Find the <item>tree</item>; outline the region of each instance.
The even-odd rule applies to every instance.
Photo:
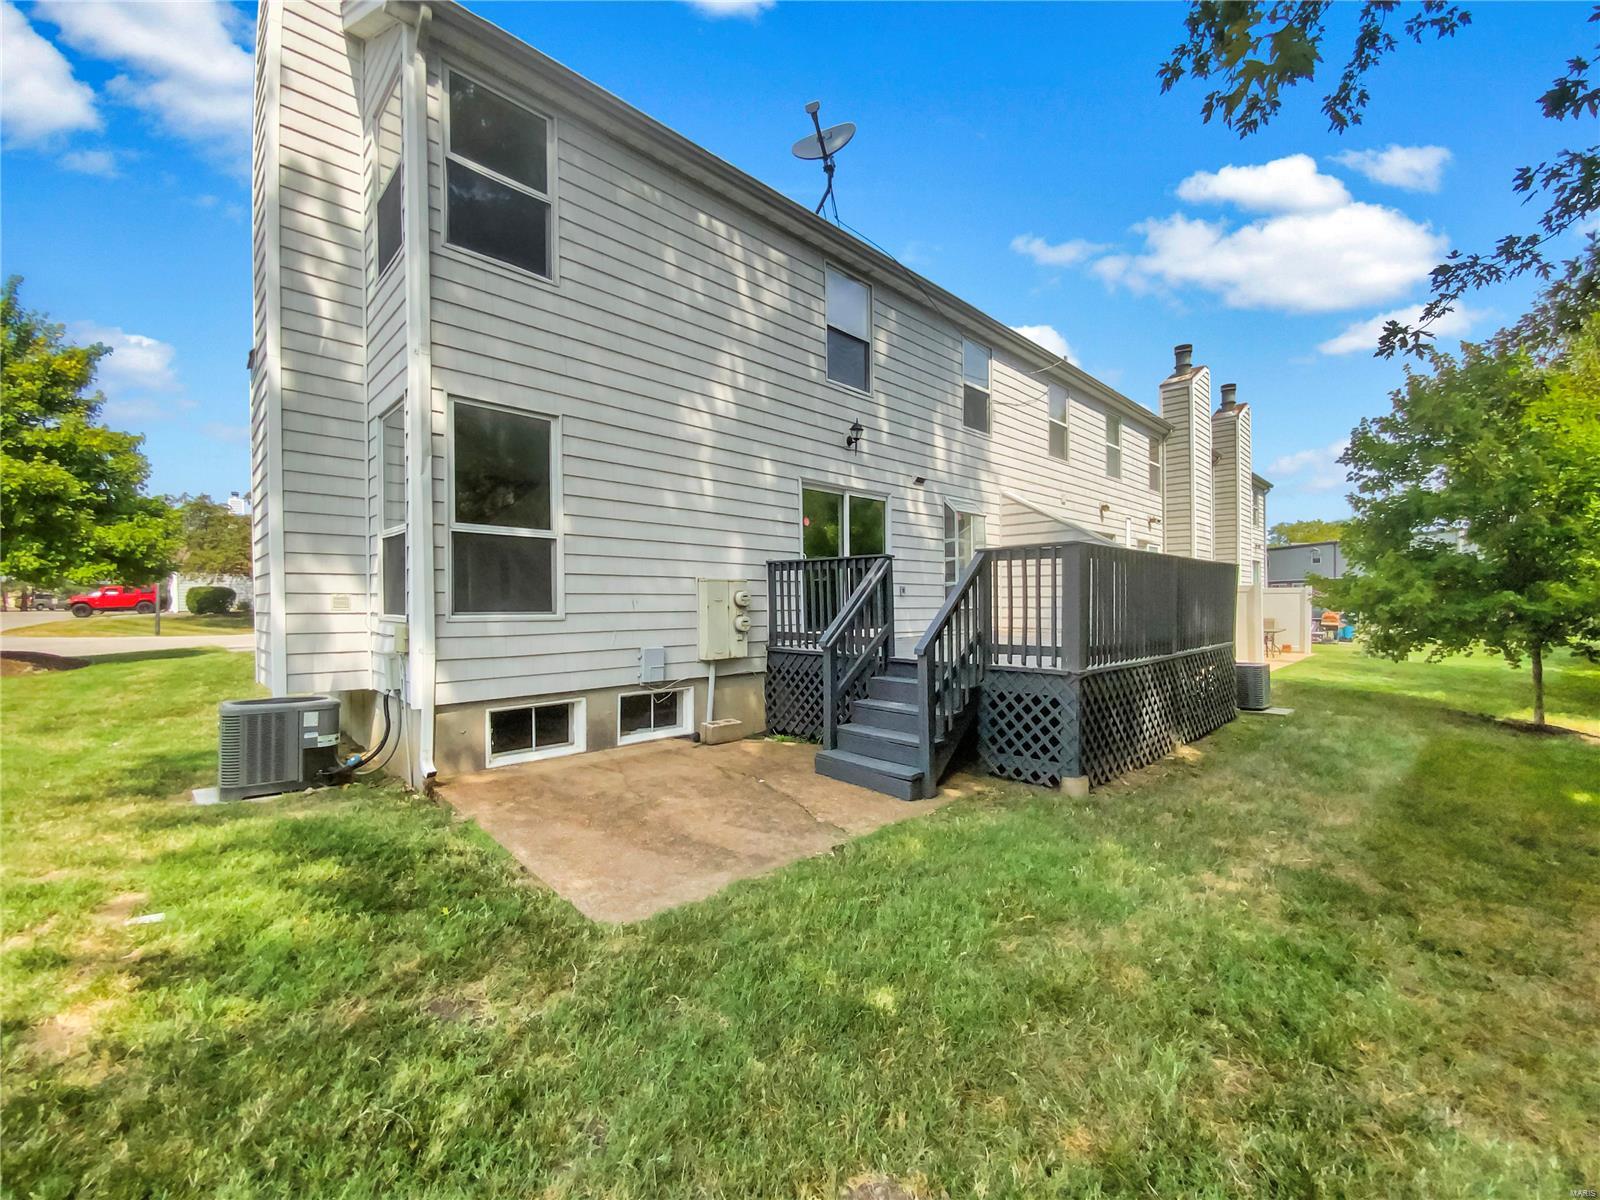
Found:
[[[1345,522],[1341,520],[1305,519],[1298,521],[1279,522],[1270,527],[1268,534],[1268,545],[1282,545],[1318,541],[1340,541]]]
[[[1545,725],[1543,662],[1550,651],[1567,646],[1592,656],[1600,633],[1600,315],[1590,316],[1559,366],[1542,365],[1523,351],[1497,346],[1466,346],[1460,359],[1430,351],[1428,373],[1409,371],[1389,415],[1362,420],[1343,459],[1357,488],[1341,548],[1365,572],[1327,583],[1334,602],[1357,612],[1371,649],[1394,659],[1426,647],[1432,660],[1482,646],[1516,665],[1524,654],[1531,660],[1535,726]]]
[[[1157,72],[1164,93],[1186,76],[1218,83],[1206,95],[1200,110],[1205,123],[1216,117],[1244,138],[1265,126],[1281,110],[1283,90],[1314,78],[1326,37],[1325,16],[1334,6],[1325,0],[1300,3],[1287,0],[1194,0],[1185,22],[1186,37]],[[1546,205],[1534,232],[1506,234],[1487,254],[1454,252],[1431,272],[1431,296],[1414,327],[1387,321],[1376,351],[1385,358],[1399,352],[1422,354],[1432,342],[1428,329],[1470,291],[1530,273],[1548,281],[1557,269],[1546,253],[1550,243],[1600,210],[1600,147],[1562,151],[1545,162],[1516,169],[1511,188],[1528,199],[1543,194]],[[1348,58],[1335,86],[1323,96],[1322,110],[1336,134],[1361,123],[1370,96],[1364,79],[1400,42],[1386,26],[1399,7],[1395,0],[1365,0],[1355,12],[1355,32]],[[1600,116],[1600,83],[1590,81],[1591,59],[1575,54],[1537,103],[1544,116],[1555,121]],[[1469,11],[1443,0],[1426,0],[1407,8],[1400,32],[1415,43],[1450,38],[1472,21]],[[1592,253],[1568,262],[1569,278],[1577,290],[1593,293],[1600,283]],[[1600,5],[1588,19],[1600,22]]]
[[[61,327],[22,307],[18,297],[20,279],[12,277],[0,292],[0,552],[0,574],[31,582],[65,580],[83,585],[110,580],[146,585],[171,569],[177,534],[177,516],[162,500],[143,494],[150,470],[139,436],[108,429],[98,419],[104,396],[90,390],[98,361],[109,351],[104,345],[74,346],[66,341]]]
[[[232,513],[225,505],[213,502],[207,494],[191,498],[179,498],[182,524],[182,545],[179,562],[186,573],[197,575],[226,575],[249,576],[252,572],[252,550],[250,518]]]

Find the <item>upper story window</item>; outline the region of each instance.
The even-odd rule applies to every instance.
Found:
[[[1048,407],[1048,452],[1051,457],[1064,461],[1068,460],[1069,442],[1069,420],[1070,404],[1068,394],[1061,386],[1053,383],[1048,385],[1047,401]]]
[[[377,275],[381,277],[397,255],[403,243],[402,103],[397,80],[377,117],[373,140],[376,192],[376,209]]]
[[[380,548],[379,553],[380,613],[386,616],[403,617],[407,614],[406,513],[405,467],[406,463],[404,405],[402,400],[381,417],[379,428],[380,492]]]
[[[988,348],[969,340],[963,340],[963,424],[969,428],[986,432],[990,429],[991,385],[992,354]]]
[[[871,391],[871,294],[868,285],[828,266],[825,271],[827,343],[827,376],[830,380],[864,392]]]
[[[550,614],[556,612],[557,568],[554,437],[552,420],[532,414],[452,399],[453,426],[450,555],[452,613],[457,614]]]
[[[550,125],[546,119],[452,69],[449,73],[446,130],[447,242],[549,279],[551,273]]]
[[[1120,418],[1108,413],[1106,420],[1106,473],[1109,478],[1120,478],[1122,465],[1122,423]]]
[[[1151,433],[1147,439],[1148,469],[1148,482],[1151,490],[1158,493],[1162,490],[1162,441],[1158,435]]]

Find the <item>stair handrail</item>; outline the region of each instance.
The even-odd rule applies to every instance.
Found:
[[[987,581],[990,575],[990,557],[986,548],[977,550],[916,646],[918,693],[921,711],[919,725],[919,757],[928,794],[937,786],[935,756],[938,742],[952,727],[981,684],[985,671],[991,634]]]
[[[893,603],[892,558],[884,556],[876,562],[851,593],[837,615],[818,640],[822,654],[823,748],[836,750],[840,710],[850,690],[871,665],[878,664],[885,672],[893,655]],[[841,655],[847,660],[840,675]]]

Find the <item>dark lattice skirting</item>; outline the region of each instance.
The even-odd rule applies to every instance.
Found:
[[[816,650],[768,650],[765,688],[768,731],[820,743],[823,730],[822,693],[822,652]],[[840,724],[849,721],[853,701],[866,697],[870,671],[858,678],[842,704],[838,719]]]
[[[766,721],[769,732],[819,742],[822,735],[822,655],[820,651],[777,650],[768,648],[765,682]]]
[[[1178,744],[1194,741],[1236,717],[1235,675],[1231,645],[1087,675],[1080,682],[1083,772],[1096,785],[1147,765],[1172,752]]]
[[[1055,786],[1061,779],[1081,776],[1078,682],[1074,677],[1059,673],[990,667],[983,682],[979,712],[978,753],[989,773],[1029,784]]]

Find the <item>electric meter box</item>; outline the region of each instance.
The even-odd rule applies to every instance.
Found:
[[[751,594],[746,580],[698,579],[698,624],[699,658],[705,662],[748,657],[749,643]]]

